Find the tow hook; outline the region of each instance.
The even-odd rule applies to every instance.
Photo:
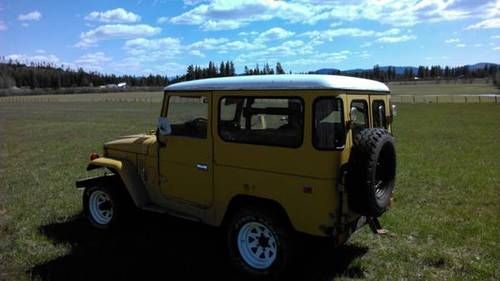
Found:
[[[379,218],[372,217],[368,217],[367,219],[368,225],[369,223],[370,228],[374,234],[380,235],[384,235],[388,233],[388,231],[382,227],[378,219]]]

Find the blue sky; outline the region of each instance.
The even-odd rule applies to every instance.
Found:
[[[108,73],[141,75],[150,73],[172,75],[184,73],[188,64],[206,65],[209,61],[234,60],[238,72],[242,72],[245,65],[251,67],[268,63],[274,66],[278,60],[286,69],[298,72],[332,67],[344,70],[356,68],[370,68],[374,65],[460,65],[481,62],[500,62],[500,0],[354,0],[350,1],[300,0],[277,1],[269,0],[196,0],[116,1],[112,0],[50,1],[0,0],[0,56],[25,61],[44,61]]]

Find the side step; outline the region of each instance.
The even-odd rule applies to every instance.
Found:
[[[168,213],[168,210],[165,209],[161,207],[154,204],[149,204],[142,207],[141,208],[141,209],[152,212],[164,214]]]
[[[143,210],[162,214],[167,214],[175,217],[192,221],[198,222],[201,220],[200,219],[194,216],[193,216],[182,214],[178,212],[171,211],[167,209],[154,204],[149,204],[140,208]]]

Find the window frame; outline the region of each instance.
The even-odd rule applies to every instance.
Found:
[[[305,115],[306,110],[305,105],[304,99],[299,96],[278,96],[280,95],[273,96],[265,95],[267,96],[251,95],[224,95],[219,98],[218,102],[217,123],[217,132],[220,139],[224,142],[240,144],[244,144],[264,146],[280,147],[282,148],[297,149],[302,147],[304,143]],[[246,99],[250,98],[257,99],[298,99],[301,103],[302,109],[302,115],[300,116],[302,119],[302,124],[301,128],[300,141],[297,146],[287,146],[276,144],[248,142],[236,141],[228,140],[223,137],[221,133],[221,118],[222,100],[226,98],[234,98],[236,97]]]
[[[387,109],[386,102],[382,99],[373,99],[372,102],[371,107],[372,105],[372,127],[375,128],[380,128],[387,129],[388,127],[388,123],[386,113],[386,107]],[[375,114],[379,114],[378,111],[378,106],[376,109],[375,104],[375,103],[379,103],[380,101],[383,105],[384,106],[383,119],[384,122],[382,122],[381,127],[375,126]]]
[[[170,93],[168,94],[167,95],[167,100],[165,104],[164,112],[163,117],[167,118],[170,121],[168,114],[170,107],[171,109],[171,104],[170,102],[172,97],[189,98],[200,98],[204,97],[207,98],[207,125],[205,135],[205,137],[200,137],[189,135],[183,135],[171,134],[167,136],[170,137],[182,137],[201,140],[205,140],[209,139],[211,130],[210,127],[210,119],[211,112],[210,114],[211,108],[210,95],[205,93],[192,93],[185,95],[187,94],[181,93]],[[174,125],[176,124],[172,124],[170,125]]]
[[[349,112],[349,114],[352,107],[353,107],[353,103],[357,102],[361,102],[364,103],[366,109],[364,114],[365,116],[366,127],[362,129],[366,129],[371,128],[370,125],[370,114],[369,101],[368,101],[364,99],[354,99],[350,101]],[[353,133],[352,132],[352,128],[351,126],[351,131],[353,139],[355,137]],[[361,129],[360,133],[362,131]],[[352,124],[350,125],[352,126]]]
[[[312,114],[311,118],[312,122],[312,134],[311,139],[313,146],[316,150],[323,151],[341,151],[345,149],[345,146],[347,138],[346,123],[345,124],[344,100],[339,96],[322,96],[314,99],[312,107]],[[319,148],[316,144],[315,140],[316,132],[315,120],[316,112],[316,106],[317,102],[323,99],[333,99],[331,98],[340,99],[341,101],[341,107],[342,109],[341,120],[344,132],[344,144],[342,147],[326,148]]]

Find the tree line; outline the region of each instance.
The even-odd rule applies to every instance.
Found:
[[[376,64],[371,70],[366,70],[351,72],[340,72],[337,74],[366,78],[384,82],[397,81],[424,80],[448,80],[463,79],[467,80],[477,78],[491,78],[496,82],[500,82],[497,74],[499,69],[499,66],[495,64],[486,64],[482,67],[476,67],[474,68],[469,65],[454,67],[436,65],[432,66],[420,66],[416,68],[407,67],[398,73],[396,67],[390,66],[383,68]]]
[[[162,87],[169,84],[184,81],[216,77],[224,77],[240,75],[264,75],[283,74],[287,73],[280,62],[273,67],[267,63],[261,66],[257,64],[253,67],[244,66],[244,73],[236,74],[235,65],[232,60],[217,62],[209,61],[207,66],[194,65],[192,64],[187,67],[185,74],[175,76],[170,79],[166,76],[156,75],[141,76],[105,74],[93,71],[88,72],[81,68],[75,69],[43,62],[26,64],[10,60],[6,62],[4,58],[0,58],[0,89],[6,89],[14,87],[23,88],[50,88],[57,89],[61,88],[94,87],[125,82],[129,87]],[[370,70],[342,71],[336,70],[331,74],[360,77],[386,82],[395,81],[428,80],[439,80],[490,78],[498,85],[500,85],[500,75],[499,66],[495,64],[484,64],[483,67],[460,66],[456,67],[442,66],[437,65],[431,66],[408,67],[403,69],[392,66],[384,67],[376,65]]]
[[[37,89],[38,88],[51,88],[55,89],[77,87],[94,87],[125,82],[127,86],[136,87],[161,87],[169,83],[167,77],[160,75],[137,76],[129,75],[123,75],[119,76],[112,74],[104,74],[96,72],[87,72],[81,68],[77,69],[64,68],[64,66],[59,66],[49,63],[41,62],[26,64],[11,60],[7,61],[3,60],[0,63],[0,88],[9,88],[13,87]]]
[[[233,61],[227,60],[229,61],[222,61],[218,64],[210,60],[207,67],[192,64],[187,67],[185,74],[177,76],[169,81],[171,83],[201,79],[207,78],[224,77],[234,76],[241,75],[260,75],[281,74],[285,74],[285,71],[283,67],[280,62],[277,62],[275,68],[271,67],[267,62],[261,68],[258,63],[253,68],[245,65],[243,74],[237,74],[235,68]]]

